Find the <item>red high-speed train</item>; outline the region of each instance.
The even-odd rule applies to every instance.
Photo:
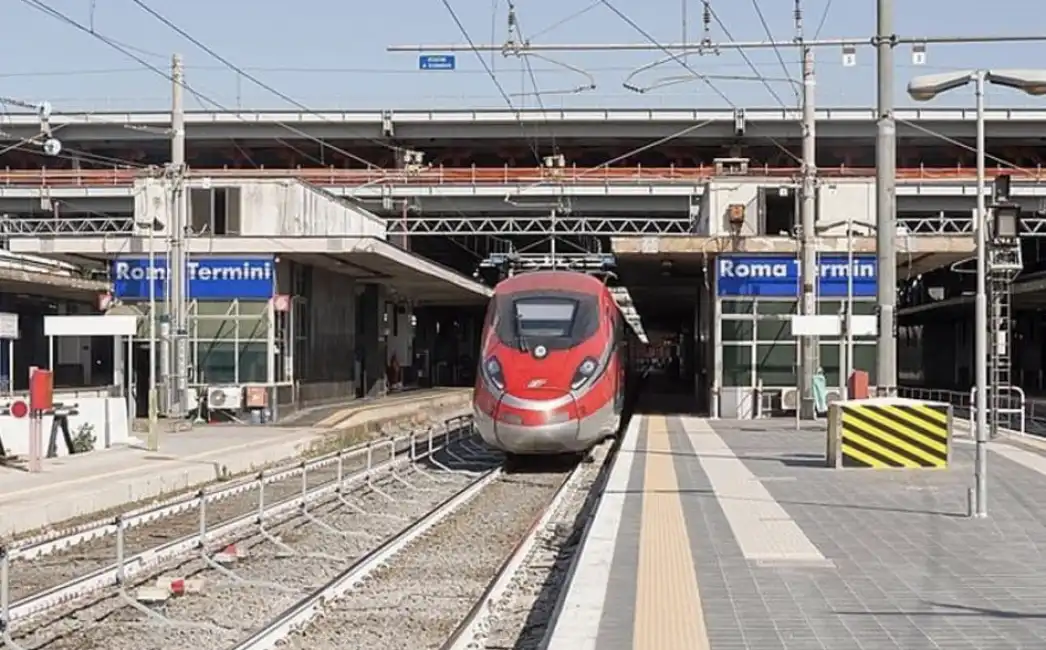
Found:
[[[627,358],[626,334],[629,330],[608,288],[596,277],[577,272],[541,271],[517,275],[498,283],[487,311],[473,403],[476,426],[486,443],[511,455],[535,455],[583,452],[618,430],[624,400]]]

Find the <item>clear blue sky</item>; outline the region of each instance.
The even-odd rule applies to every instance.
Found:
[[[418,55],[385,53],[387,44],[465,42],[441,0],[299,0],[290,3],[271,0],[147,0],[152,7],[228,59],[312,109],[508,107],[472,53],[459,53],[455,72],[418,72]],[[0,48],[0,95],[31,101],[48,99],[57,110],[155,109],[169,106],[169,82],[93,38],[16,0],[6,0],[4,16],[7,27]],[[142,58],[164,69],[175,50],[185,56],[188,84],[230,108],[287,108],[286,102],[237,75],[137,7],[131,0],[40,0],[95,31],[139,50]],[[897,32],[903,36],[1037,33],[1046,35],[1046,11],[1030,0],[911,0],[897,3]],[[620,86],[630,69],[664,56],[660,52],[552,55],[595,76],[598,90],[577,95],[544,95],[546,107],[627,106],[722,107],[728,104],[703,83],[684,84],[638,96]],[[909,46],[898,47],[898,104],[910,104],[902,92],[905,79],[914,74],[972,66],[1029,67],[1046,58],[1046,44],[1022,45],[955,45],[930,47],[926,67],[911,66]],[[818,105],[823,106],[871,106],[874,101],[874,51],[861,47],[856,68],[843,68],[839,49],[818,49]],[[534,39],[540,42],[646,42],[644,36],[601,5]],[[658,41],[676,41],[682,37],[681,0],[610,0]],[[506,0],[449,0],[475,42],[501,42],[506,38]],[[875,0],[832,0],[821,34],[823,38],[870,36],[875,28]],[[594,3],[590,0],[516,0],[518,16],[525,34],[535,34]],[[712,0],[712,6],[735,40],[761,40],[767,38],[751,0]],[[778,106],[763,84],[749,81],[715,82],[735,106]],[[692,57],[691,67],[706,74],[751,75],[751,70],[735,51],[716,56]],[[792,0],[758,0],[775,39],[792,38]],[[531,61],[541,91],[576,87],[586,79],[544,61]],[[520,61],[496,57],[497,76],[508,93],[533,92]],[[780,77],[785,73],[773,51],[753,51],[748,54],[763,76]],[[816,30],[828,0],[809,0],[803,3],[808,36]],[[1000,89],[988,98],[992,105],[1030,106],[1037,101]],[[700,39],[702,2],[689,1],[690,38]],[[679,64],[671,62],[642,78],[687,74]],[[795,102],[790,84],[772,84],[786,104]],[[781,51],[791,77],[799,72],[794,51]],[[968,105],[973,99],[958,94],[935,105]],[[510,98],[516,106],[535,106],[534,96]],[[724,41],[723,29],[713,23],[711,38]],[[190,96],[187,107],[201,107]]]

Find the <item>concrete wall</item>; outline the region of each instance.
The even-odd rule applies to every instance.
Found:
[[[122,398],[104,397],[82,397],[70,398],[57,392],[54,399],[70,406],[75,405],[78,414],[69,416],[68,420],[71,437],[75,439],[82,429],[95,437],[94,450],[129,443],[130,431],[126,401]],[[26,456],[29,450],[29,418],[15,418],[11,416],[0,416],[0,436],[9,455]],[[53,417],[46,415],[43,419],[43,451],[46,453],[50,436]],[[60,432],[57,437],[57,448],[58,456],[67,456],[68,452]],[[6,399],[1,404],[10,405],[10,400]]]
[[[240,203],[238,213],[239,231],[244,236],[371,236],[386,239],[385,220],[322,189],[292,179],[240,179],[211,183],[210,187],[240,188]],[[168,223],[170,209],[166,201],[163,184],[153,179],[136,180],[135,212],[137,222],[155,219],[164,224]],[[191,188],[208,187],[203,179],[193,179],[187,186]],[[136,234],[147,235],[148,230],[135,224]]]
[[[241,182],[241,231],[244,236],[370,236],[385,238],[386,232],[384,220],[331,194],[297,181],[283,180],[258,180]]]
[[[745,205],[746,219],[741,234],[745,236],[756,236],[760,234],[777,235],[777,233],[759,233],[761,221],[759,199],[759,188],[764,187],[795,187],[790,179],[745,177],[747,178],[722,178],[709,182],[701,204],[702,210],[697,234],[724,235],[730,234],[727,215],[729,206],[733,204]],[[849,217],[856,222],[875,223],[875,185],[871,179],[835,179],[822,183],[819,190],[817,219],[820,224],[844,221]],[[845,227],[841,225],[822,231],[823,235],[845,234]],[[797,206],[796,215],[798,221],[800,213]]]

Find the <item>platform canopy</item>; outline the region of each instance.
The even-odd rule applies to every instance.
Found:
[[[612,250],[619,264],[652,260],[662,263],[667,260],[677,265],[702,265],[713,260],[718,254],[798,254],[798,242],[793,238],[765,236],[737,238],[694,235],[690,236],[636,237],[612,237]],[[900,277],[922,274],[969,259],[974,253],[974,242],[970,234],[952,235],[914,235],[898,237],[896,243],[898,272]],[[848,242],[846,237],[832,236],[818,236],[816,246],[819,254],[843,255],[847,253]],[[874,254],[876,249],[875,237],[862,236],[853,238],[853,252],[858,255]]]
[[[486,303],[492,293],[490,288],[471,278],[375,237],[201,237],[188,239],[187,251],[190,256],[213,257],[241,257],[255,255],[277,255],[285,259],[326,268],[360,281],[369,281],[385,285],[419,305],[465,305]],[[52,239],[38,238],[14,238],[10,243],[12,251],[59,259],[80,265],[93,262],[104,264],[118,256],[143,256],[149,254],[149,239],[142,237],[101,237],[79,236]],[[167,253],[167,243],[160,238],[153,241],[155,255]]]

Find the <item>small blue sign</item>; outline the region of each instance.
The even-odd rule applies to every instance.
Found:
[[[727,254],[718,257],[716,263],[716,275],[717,295],[721,297],[757,296],[772,297],[798,297],[800,293],[800,263],[797,257],[782,255],[739,255]],[[853,277],[853,296],[858,297],[875,297],[877,289],[877,259],[871,255],[854,255],[851,269],[846,255],[832,254],[819,256],[817,268],[818,274],[817,295],[821,297],[840,298],[848,295],[848,279],[851,273]]]
[[[190,257],[187,263],[188,298],[202,300],[269,300],[274,294],[276,274],[274,256],[261,257],[231,258],[206,258]],[[166,294],[166,262],[164,256],[155,256],[155,268],[149,269],[149,257],[123,257],[115,259],[112,263],[111,273],[114,297],[130,301],[147,301],[150,297],[150,277],[153,283],[156,299],[163,299]]]
[[[431,70],[452,71],[456,69],[456,55],[421,55],[419,58],[419,70]]]

